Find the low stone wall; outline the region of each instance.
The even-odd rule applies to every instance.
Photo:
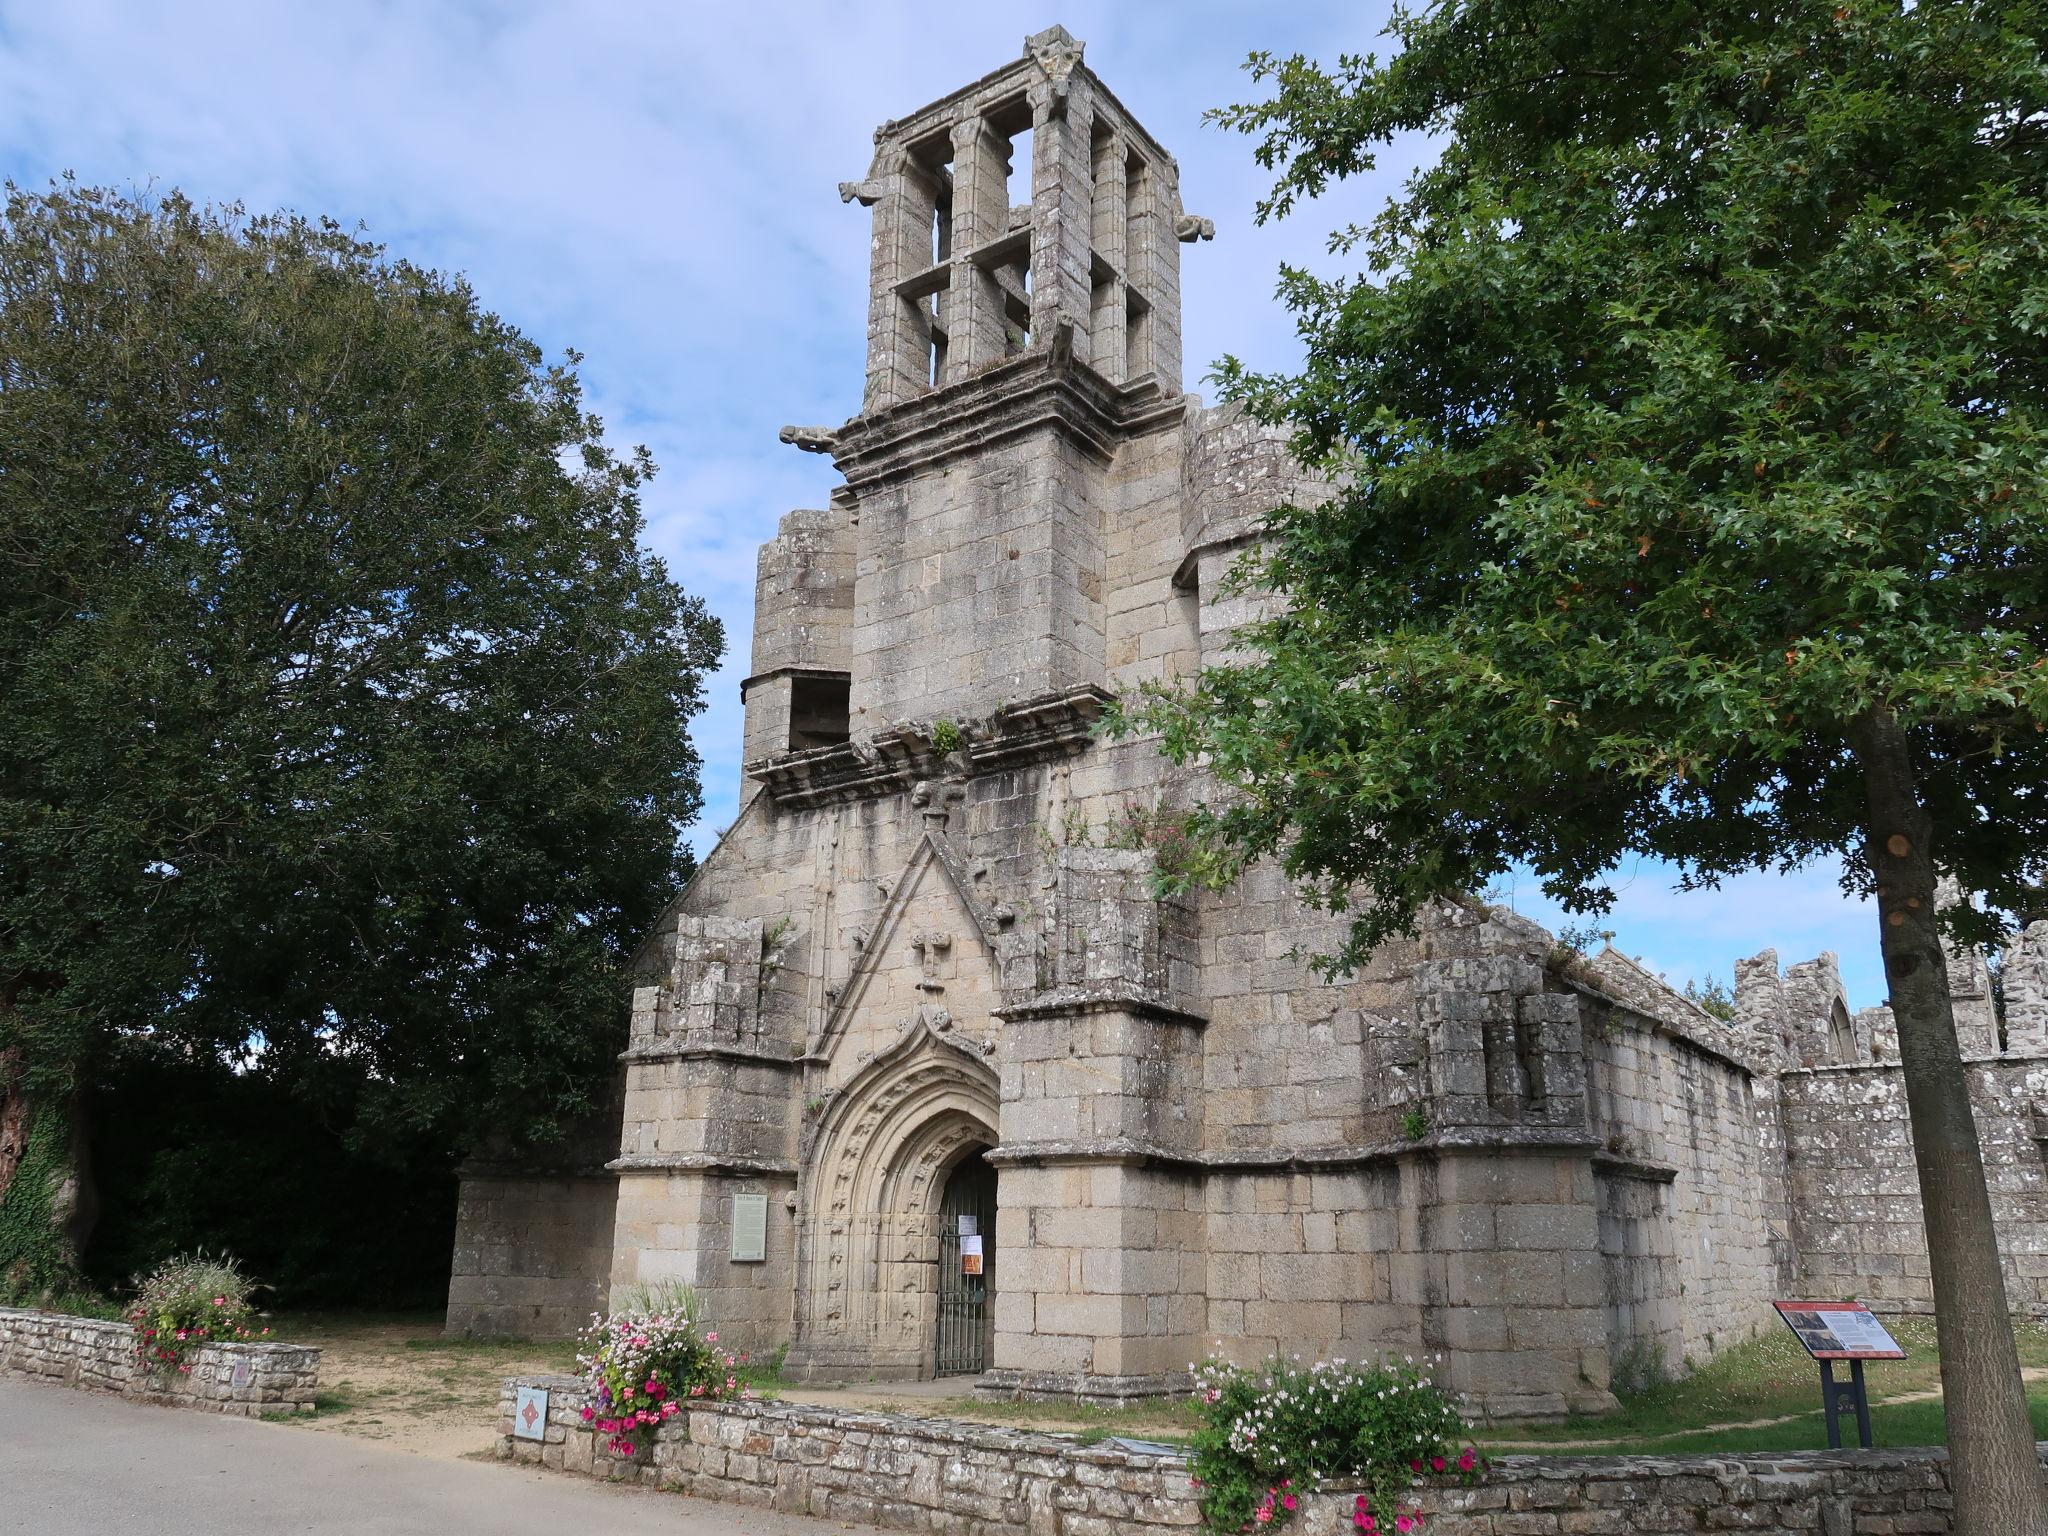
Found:
[[[277,1343],[224,1343],[201,1346],[188,1357],[189,1371],[160,1377],[136,1371],[133,1355],[133,1331],[129,1324],[0,1307],[0,1373],[26,1376],[83,1389],[118,1393],[136,1399],[241,1416],[313,1410],[321,1353],[318,1348]]]
[[[581,1419],[588,1396],[575,1377],[537,1376],[507,1380],[501,1398],[499,1457],[757,1507],[950,1536],[1095,1536],[1197,1529],[1201,1520],[1184,1458],[983,1425],[763,1402],[726,1403],[693,1408],[660,1428],[632,1464],[618,1459]],[[1737,1530],[1756,1536],[1941,1536],[1951,1530],[1946,1452],[1932,1449],[1733,1457],[1503,1458],[1477,1487],[1420,1487],[1412,1496],[1430,1536],[1700,1536]],[[1293,1528],[1306,1536],[1353,1536],[1354,1491],[1333,1486],[1307,1499]],[[549,1388],[549,1410],[541,1441],[513,1437],[513,1410],[520,1385]]]

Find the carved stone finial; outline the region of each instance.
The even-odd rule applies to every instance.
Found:
[[[829,428],[788,425],[781,428],[778,437],[782,443],[794,445],[804,452],[827,454],[835,451],[838,439],[837,431]]]
[[[1065,114],[1072,72],[1082,59],[1084,46],[1062,27],[1056,25],[1025,39],[1025,51],[1044,71],[1046,88],[1043,104],[1048,116],[1058,118]]]
[[[1182,243],[1190,243],[1200,240],[1213,240],[1215,229],[1213,220],[1183,213],[1175,222],[1175,238]]]

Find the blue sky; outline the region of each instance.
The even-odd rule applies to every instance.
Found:
[[[859,407],[868,218],[837,200],[835,184],[866,172],[873,128],[1017,56],[1025,34],[1058,20],[1087,44],[1087,61],[1179,159],[1186,208],[1216,221],[1216,241],[1185,251],[1187,386],[1224,352],[1270,368],[1295,357],[1293,330],[1271,295],[1279,262],[1322,263],[1324,232],[1373,210],[1408,168],[1401,155],[1282,227],[1254,229],[1249,210],[1266,185],[1245,140],[1201,125],[1202,109],[1243,98],[1242,58],[1254,48],[1324,57],[1373,48],[1385,3],[1068,2],[1045,10],[958,4],[430,3],[0,0],[0,175],[34,188],[69,169],[86,181],[335,216],[419,263],[467,273],[486,302],[555,354],[577,347],[591,400],[620,446],[646,442],[663,469],[647,495],[648,541],[727,623],[730,652],[699,730],[708,800],[700,847],[734,814],[755,551],[788,508],[823,505],[833,480],[829,463],[776,442],[782,424],[837,424]],[[1670,872],[1646,867],[1625,874],[1615,942],[1673,978],[1730,973],[1734,958],[1774,945],[1786,963],[1836,949],[1857,1007],[1883,999],[1871,917],[1842,898],[1831,869],[1744,879],[1717,893],[1675,895]],[[1502,893],[1539,921],[1562,921],[1527,881]]]

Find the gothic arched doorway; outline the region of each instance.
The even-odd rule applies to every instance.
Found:
[[[979,1147],[960,1160],[948,1176],[941,1201],[934,1376],[981,1374],[989,1367],[993,1328],[991,1305],[995,1251],[996,1173]]]

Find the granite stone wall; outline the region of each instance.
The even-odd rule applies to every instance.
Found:
[[[275,1412],[310,1412],[314,1407],[321,1353],[318,1348],[277,1343],[225,1343],[202,1346],[188,1356],[189,1372],[160,1376],[138,1372],[133,1357],[133,1330],[129,1324],[0,1307],[0,1372],[83,1389],[119,1393],[134,1399],[248,1417]]]
[[[1931,1282],[1901,1067],[1895,1062],[1856,1066],[1826,1066],[1788,1071],[1780,1080],[1798,1290],[1817,1296],[1857,1296],[1886,1311],[1927,1312],[1932,1308]],[[2048,1101],[2048,1057],[2005,1056],[1965,1062],[2013,1307],[2026,1315],[2048,1318]]]
[[[747,1401],[693,1409],[661,1429],[631,1464],[613,1455],[581,1420],[586,1398],[576,1377],[518,1377],[503,1384],[498,1455],[504,1459],[782,1512],[958,1536],[1101,1536],[1199,1529],[1200,1515],[1184,1457],[1111,1441],[1084,1447],[1070,1437],[960,1422]],[[1503,1458],[1478,1486],[1418,1486],[1411,1498],[1431,1536],[1689,1536],[1738,1530],[1758,1536],[1938,1536],[1950,1531],[1952,1502],[1944,1450],[1798,1453],[1745,1457]],[[1306,1499],[1293,1528],[1305,1536],[1351,1536],[1355,1490],[1335,1483]],[[515,1389],[543,1385],[552,1394],[540,1441],[513,1436]]]

